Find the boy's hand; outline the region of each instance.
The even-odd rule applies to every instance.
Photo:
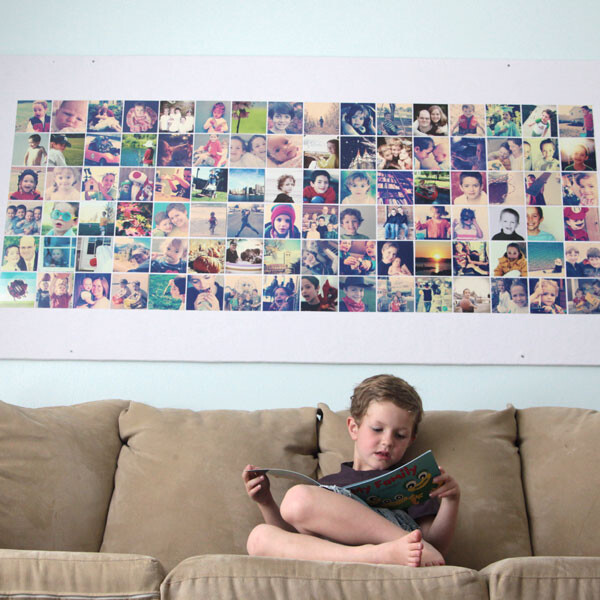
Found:
[[[439,487],[430,493],[430,497],[436,497],[442,499],[447,498],[456,501],[460,500],[460,489],[458,484],[454,478],[450,475],[440,466],[441,474],[433,479],[434,483],[438,484]]]
[[[242,475],[248,496],[259,504],[268,504],[273,501],[273,500],[270,490],[270,482],[267,476],[263,474],[259,475],[252,470],[257,467],[253,465],[247,465],[243,471]]]

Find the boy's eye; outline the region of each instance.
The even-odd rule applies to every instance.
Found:
[[[381,432],[382,430],[381,428],[375,427],[370,428],[375,432]]]

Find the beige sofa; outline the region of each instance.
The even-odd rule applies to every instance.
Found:
[[[31,409],[0,403],[0,549],[0,599],[184,599],[395,598],[494,599],[600,598],[600,414],[590,410],[550,408],[430,412],[426,417],[411,455],[432,447],[439,462],[461,482],[462,494],[460,521],[445,567],[417,568],[256,558],[245,555],[245,540],[252,527],[261,521],[258,510],[245,494],[240,474],[246,463],[289,468],[314,476],[337,471],[341,460],[351,459],[351,445],[345,429],[345,413],[334,413],[327,407],[254,411],[200,411],[158,409],[139,403],[109,400],[73,406]],[[290,482],[274,479],[274,493],[280,499]]]

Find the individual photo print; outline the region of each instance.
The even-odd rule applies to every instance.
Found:
[[[264,168],[266,164],[267,150],[267,143],[266,136],[262,134],[256,134],[252,135],[249,134],[245,135],[235,135],[231,136],[229,154],[229,163],[231,168]]]
[[[490,243],[490,254],[491,274],[495,277],[526,277],[528,273],[527,247],[525,242],[502,242],[494,241]]]
[[[44,189],[45,175],[45,169],[40,167],[30,168],[15,168],[13,167],[10,172],[9,187],[9,200],[15,201],[18,200],[43,200],[42,194]]]
[[[413,204],[413,177],[412,173],[385,172],[377,172],[377,203],[385,205],[409,205]]]
[[[349,239],[353,240],[364,239],[375,239],[376,235],[376,214],[374,206],[355,206],[340,208],[339,221],[339,227],[340,239]]]
[[[229,170],[228,193],[228,202],[264,202],[265,196],[265,169],[242,169],[238,170]]]
[[[225,237],[227,230],[227,206],[217,203],[213,204],[191,204],[190,231],[190,237]],[[261,219],[259,226],[262,222],[262,214]],[[252,210],[248,208],[243,210]],[[234,209],[231,206],[230,210]]]
[[[232,134],[248,133],[257,134],[266,134],[266,129],[267,107],[267,102],[233,101],[231,107],[231,130]]]
[[[52,112],[52,102],[49,100],[36,100],[30,101],[18,100],[17,105],[16,123],[15,132],[41,133],[50,131],[50,116]]]
[[[72,273],[55,273],[38,273],[35,306],[38,308],[70,308],[73,295],[73,289],[74,277]]]
[[[277,134],[281,135],[292,134],[302,134],[303,130],[303,102],[268,102],[268,109],[267,132],[270,134]]]
[[[300,307],[300,311],[313,311],[336,312],[338,304],[338,277],[330,276],[321,276],[303,275],[300,280],[300,298],[301,302]]]
[[[119,187],[118,200],[124,201],[145,202],[151,202],[153,199],[155,178],[156,174],[154,169],[145,167],[141,167],[133,169],[128,167],[120,168],[119,177]],[[88,170],[84,169],[84,196],[86,191],[86,178],[88,175]],[[90,190],[90,194],[98,192],[98,186],[95,184],[94,189]]]
[[[541,172],[529,173],[524,175],[525,196],[527,205],[532,206],[562,205],[561,190],[561,179],[559,173],[547,172]]]
[[[433,276],[450,276],[452,273],[452,246],[451,242],[435,241],[421,241],[417,240],[415,243],[415,274],[422,276],[426,275]]]
[[[563,222],[564,218],[562,208],[557,206],[550,206],[546,207],[536,206],[532,207],[528,206],[526,209],[527,239],[530,241],[552,241],[564,239],[564,226]]]
[[[594,139],[565,139],[561,140],[560,149],[561,167],[563,171],[580,171],[584,172],[597,170],[595,147]]]
[[[342,171],[341,176],[340,204],[375,204],[376,200],[376,171]]]
[[[487,167],[489,171],[523,171],[523,155],[522,140],[519,138],[491,138],[487,140]]]
[[[35,306],[36,292],[36,273],[12,273],[4,272],[0,274],[0,308],[32,308]]]
[[[160,101],[159,132],[170,133],[192,133],[194,130],[194,124],[195,120],[194,115],[195,103],[192,101]]]
[[[357,136],[355,137],[342,137],[340,143],[340,166],[342,169],[365,170],[372,170],[377,168],[377,160],[376,137]]]
[[[415,299],[414,296],[415,285],[414,278],[410,277],[399,278],[395,277],[377,277],[377,312],[390,312],[394,313],[405,312],[414,312]]]
[[[285,169],[284,171],[272,169],[266,169],[266,176],[265,202],[288,203],[302,203],[302,182],[303,174],[302,169]]]
[[[591,277],[596,278],[600,277],[600,243],[567,243],[565,248],[566,268],[566,273],[567,277]]]
[[[557,138],[548,138],[540,139],[530,138],[523,141],[524,153],[524,160],[525,170],[544,171],[560,171],[560,166]]]
[[[596,173],[585,173],[563,173],[562,178],[562,192],[563,204],[566,206],[598,206],[598,186]]]
[[[517,104],[487,104],[487,111],[486,128],[488,136],[516,138],[522,136],[521,129],[522,121],[521,106]]]
[[[51,129],[52,132],[86,132],[88,101],[78,100],[54,100],[52,103],[53,114],[52,112]]]
[[[436,140],[431,137],[428,136],[424,137],[415,137],[413,141],[413,168],[416,170],[424,169],[431,170],[439,170],[438,164],[433,155],[433,152],[436,146]],[[385,153],[388,159],[391,154],[391,149],[388,148]]]
[[[49,271],[56,271],[73,270],[75,265],[77,238],[53,237],[45,237],[41,239],[42,245],[40,253],[41,261],[41,265],[38,265],[38,270]]]
[[[558,129],[556,115],[556,106],[544,105],[522,105],[523,131],[523,137],[539,138],[554,137],[558,137]]]
[[[82,175],[81,168],[64,166],[66,167],[53,167],[48,169],[46,177],[46,189],[44,195],[47,200],[53,201],[57,200],[78,201],[81,199],[82,180],[81,179]]]
[[[118,273],[148,273],[150,264],[151,250],[150,238],[120,238],[115,240],[113,252],[113,272]]]
[[[462,171],[477,171],[486,169],[486,158],[485,139],[464,136],[462,137],[451,137],[451,166],[453,170]]]
[[[364,241],[340,240],[339,245],[339,275],[372,275],[376,274],[377,250],[376,242],[372,240]]]
[[[376,312],[376,277],[348,276],[340,276],[339,281],[340,293],[339,312]]]
[[[300,240],[283,239],[271,239],[265,240],[264,247],[264,274],[296,274],[300,273],[301,256],[301,244]]]
[[[195,109],[195,131],[198,133],[213,133],[220,134],[229,132],[230,114],[230,103],[222,101],[197,101]]]
[[[247,204],[229,204],[227,207],[227,237],[239,237],[243,235],[245,237],[263,237],[263,226],[265,205],[261,203]],[[212,232],[211,236],[215,235]],[[206,208],[204,206],[199,208]]]
[[[218,311],[223,309],[224,291],[224,276],[213,274],[193,274],[188,276],[187,282],[186,299],[186,310]]]
[[[188,266],[188,272],[193,273],[224,273],[224,266],[226,250],[225,239],[211,239],[207,240],[191,239],[190,244]]]
[[[598,207],[576,206],[570,206],[563,208],[565,241],[600,241],[600,229]]]
[[[560,137],[594,137],[594,122],[592,108],[588,105],[560,105],[558,109],[559,133]]]
[[[221,169],[205,167],[192,168],[192,180],[191,197],[192,201],[213,202],[223,202],[227,201],[228,180],[228,169]]]
[[[225,275],[224,304],[223,311],[260,311],[262,302],[261,294],[262,288],[262,276],[258,275],[253,276],[243,275]]]
[[[186,310],[186,291],[187,285],[185,276],[169,274],[151,274],[149,278],[148,309],[153,310]]]
[[[565,277],[564,254],[563,242],[530,242],[528,245],[528,268],[530,277]]]
[[[152,232],[152,237],[189,237],[189,232],[190,204],[178,202],[166,203],[160,203],[154,202],[154,222],[156,225]],[[170,228],[164,221],[164,214],[170,220]]]
[[[11,271],[35,271],[38,267],[38,259],[40,247],[40,238],[37,236],[23,236],[19,237],[15,236],[5,236],[4,241],[2,257],[2,271],[10,272]]]
[[[414,200],[415,204],[440,205],[450,205],[450,173],[446,171],[416,171],[414,174]]]
[[[377,238],[388,240],[414,240],[414,228],[413,211],[411,207],[393,206],[377,206]]]
[[[338,273],[338,247],[337,242],[328,240],[319,241],[313,240],[304,240],[302,243],[302,257],[301,272],[306,274],[319,275],[334,275]]]
[[[140,310],[146,309],[148,304],[149,278],[147,274],[128,274],[124,277],[113,276],[111,295],[111,309]]]
[[[413,136],[448,136],[448,105],[444,104],[440,105],[436,104],[414,104]]]
[[[263,300],[263,311],[295,311],[299,310],[299,276],[291,276],[286,278],[275,275],[266,275],[264,278],[264,284],[262,300]]]
[[[451,185],[452,203],[455,205],[467,206],[488,205],[488,197],[486,191],[486,173],[478,171],[462,171],[460,172],[452,172],[451,177]]]
[[[328,171],[323,169],[311,170],[304,171],[303,186],[303,203],[329,204],[334,204],[338,203],[338,197],[339,179],[336,171]]]
[[[158,139],[157,166],[160,167],[170,166],[172,167],[191,166],[193,154],[193,134],[160,134]]]
[[[227,246],[225,268],[227,273],[243,273],[248,274],[261,273],[262,269],[263,255],[263,241],[259,239],[253,239],[241,238],[239,239],[230,239]]]
[[[600,313],[600,279],[572,279],[567,281],[568,301],[568,310],[569,314],[596,314]]]
[[[46,165],[47,161],[49,145],[49,134],[45,133],[17,133],[14,137],[12,165],[19,166],[37,167]]]
[[[489,240],[488,214],[486,207],[481,206],[466,207],[457,206],[452,208],[452,237],[456,240],[468,241]]]
[[[97,101],[90,101],[88,108],[88,113],[87,126],[88,132],[122,132],[123,108],[123,102],[120,100],[101,100]]]
[[[413,166],[412,147],[412,138],[390,137],[377,137],[377,153],[378,169],[383,170],[412,170]]]
[[[449,108],[450,122],[451,126],[449,135],[468,136],[486,137],[485,122],[485,106],[480,104],[451,104]]]
[[[377,131],[378,135],[402,136],[412,136],[412,125],[413,119],[412,104],[396,103],[378,103],[376,107],[377,117]]]
[[[124,114],[123,131],[127,133],[156,133],[158,125],[158,101],[125,101],[124,106]]]
[[[451,227],[450,212],[445,206],[439,205],[434,205],[430,206],[415,206],[414,210],[415,232],[415,239],[420,240],[424,239],[431,240],[442,240],[451,238]]]
[[[150,270],[151,273],[186,273],[187,267],[188,247],[188,240],[181,238],[168,238],[166,239],[152,239]]]
[[[416,312],[421,312],[446,313],[452,311],[452,277],[415,277],[415,308]],[[397,277],[395,280],[400,281]]]
[[[300,231],[297,224],[300,223],[301,205],[277,204],[266,204],[264,207],[264,238],[276,238],[280,239],[291,238],[300,238]]]
[[[87,167],[83,169],[83,180],[76,186],[82,188],[83,193],[79,195],[81,200],[90,201],[102,201],[111,202],[118,199],[118,187],[119,181],[118,168],[112,167]],[[61,171],[66,167],[57,167],[63,179],[68,176],[68,171]],[[76,171],[78,174],[81,170]]]
[[[115,223],[116,205],[112,202],[85,202],[79,204],[79,226],[78,231],[79,235],[92,236],[114,236],[115,232]]]
[[[488,184],[488,198],[490,206],[499,204],[523,206],[525,198],[523,174],[519,172],[503,172],[491,172],[487,174]]]
[[[338,226],[339,222],[338,215],[339,210],[337,206],[324,205],[306,205],[303,207],[302,224],[302,237],[306,239],[338,239]]]
[[[339,103],[319,103],[311,102],[309,103],[304,103],[304,133],[310,135],[328,135],[332,134],[336,135],[340,133],[340,107]]]
[[[186,202],[190,200],[192,177],[192,168],[180,168],[164,167],[156,170],[156,178],[154,198],[154,202],[170,202],[179,200]]]
[[[305,169],[338,169],[340,165],[340,149],[339,138],[328,136],[306,135],[303,142],[304,158],[303,165]]]
[[[412,276],[414,273],[414,255],[412,242],[402,241],[381,241],[377,243],[377,274],[380,276]]]
[[[81,166],[84,161],[84,154],[85,138],[84,134],[50,134],[50,148],[48,152],[47,164],[49,167],[58,166]]]
[[[121,236],[142,237],[151,235],[153,224],[152,218],[153,208],[152,203],[144,202],[119,202],[117,205],[117,210],[115,228],[115,236]]]
[[[157,144],[157,138],[156,134],[124,134],[122,138],[121,153],[121,166],[138,166],[153,167],[155,164]]]
[[[55,236],[76,236],[79,214],[79,202],[70,202],[56,201],[44,204],[42,220],[42,227],[41,231],[42,235]]]
[[[89,272],[111,272],[113,269],[113,239],[108,237],[85,236],[80,236],[76,238],[76,271]]]
[[[566,288],[565,279],[543,278],[537,279],[529,279],[530,305],[530,312],[534,314],[562,314],[566,313]]]
[[[267,142],[267,167],[271,168],[288,169],[300,168],[303,166],[302,139],[302,135],[269,135]]]
[[[526,222],[525,209],[522,207],[515,207],[491,206],[489,212],[492,236],[490,240],[499,241],[521,241],[525,240],[526,232]]]
[[[491,278],[491,287],[492,312],[504,314],[529,314],[529,309],[528,295],[527,288],[527,280],[522,278]]]
[[[464,277],[454,277],[453,282],[453,312],[458,313],[491,313],[490,290],[490,281],[486,278]]]
[[[453,272],[454,276],[488,276],[490,273],[490,262],[487,242],[466,241],[455,241],[452,248],[453,252]]]
[[[80,309],[109,309],[111,304],[110,299],[110,287],[112,275],[110,272],[102,273],[96,272],[94,273],[77,273],[75,276],[73,291],[73,308]]]
[[[39,235],[41,232],[43,202],[41,201],[19,201],[14,203],[10,202],[7,207],[6,213],[5,234],[10,235],[20,236],[24,235],[29,236]]]
[[[370,135],[375,135],[376,131],[376,120],[375,105],[370,103],[346,103],[342,102],[340,112],[341,116],[340,131],[342,135],[351,135],[355,136]]]
[[[228,163],[228,155],[229,135],[220,135],[215,132],[210,134],[198,134],[194,136],[194,148],[192,160],[192,165],[195,167],[201,166],[218,167],[226,167]],[[257,164],[252,166],[264,166],[264,161],[257,161]]]

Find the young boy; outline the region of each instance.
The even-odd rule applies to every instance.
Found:
[[[286,174],[279,177],[277,183],[277,187],[280,193],[275,198],[274,202],[281,202],[292,203],[294,202],[293,198],[291,194],[295,185],[295,179],[292,175]]]
[[[451,135],[455,133],[458,128],[458,135],[464,136],[467,135],[477,135],[477,131],[481,131],[480,135],[485,136],[485,131],[481,125],[478,122],[474,114],[475,112],[475,108],[473,104],[463,104],[461,108],[462,113],[455,124],[451,131]]]
[[[542,207],[537,206],[532,207],[527,207],[527,231],[529,240],[544,241],[554,241],[555,239],[554,235],[546,231],[539,229],[544,219]]]
[[[521,241],[525,239],[519,234],[516,231],[520,221],[519,213],[515,210],[510,208],[506,208],[501,211],[499,220],[500,224],[500,232],[495,234],[492,238],[492,240],[519,240]]]
[[[50,140],[50,150],[48,154],[48,166],[67,166],[67,164],[63,153],[66,147],[71,147],[70,143],[64,135],[51,135]]]
[[[413,387],[403,380],[390,375],[378,375],[365,380],[354,389],[347,425],[349,434],[354,443],[353,463],[343,463],[338,474],[325,477],[320,482],[331,487],[327,489],[314,486],[297,485],[288,490],[279,508],[272,497],[268,477],[254,473],[254,465],[247,465],[242,474],[248,495],[257,503],[265,522],[252,530],[246,546],[250,555],[267,556],[297,559],[428,566],[445,564],[442,555],[448,548],[456,525],[460,495],[459,486],[451,476],[444,472],[433,481],[440,485],[425,504],[404,511],[372,508],[348,495],[338,487],[365,480],[392,469],[401,463],[405,452],[415,439],[423,411],[421,399]]]
[[[79,205],[75,202],[54,202],[50,215],[52,225],[52,229],[45,234],[49,236],[73,236],[77,235],[77,226]]]
[[[550,139],[546,139],[540,143],[540,150],[543,156],[535,162],[535,169],[539,171],[557,171],[561,168],[558,159],[554,158],[556,147],[554,142]]]
[[[37,166],[42,165],[47,155],[47,153],[44,147],[40,146],[41,140],[41,136],[37,134],[34,134],[29,137],[29,148],[25,154],[24,159],[24,164],[27,166]]]
[[[463,193],[455,198],[453,202],[456,205],[472,205],[487,204],[487,195],[485,191],[483,191],[483,179],[481,173],[473,171],[465,171],[460,173],[459,180],[459,187]]]
[[[348,176],[345,183],[348,193],[343,199],[341,203],[344,204],[361,204],[374,203],[374,199],[370,195],[371,182],[368,175],[362,172],[355,172]]]
[[[26,131],[31,132],[49,132],[50,128],[50,116],[46,114],[48,109],[48,104],[44,99],[33,102],[32,108],[35,115],[28,120]]]
[[[287,128],[289,127],[294,116],[294,110],[291,103],[277,102],[269,105],[268,116],[273,125],[269,129],[268,133],[279,134],[287,134]]]
[[[324,170],[315,170],[311,173],[310,184],[303,189],[303,198],[305,203],[324,203],[331,204],[336,203],[336,195],[335,191],[331,185],[330,176],[328,172]]]
[[[600,250],[595,247],[590,247],[587,252],[587,258],[583,261],[582,266],[583,277],[600,277]]]

